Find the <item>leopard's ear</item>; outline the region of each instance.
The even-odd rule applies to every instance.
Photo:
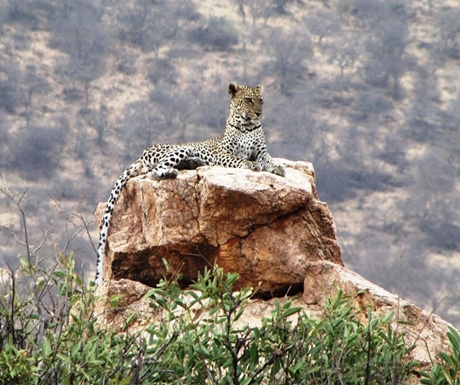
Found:
[[[261,94],[263,91],[263,86],[262,85],[258,85],[256,88],[257,91]]]
[[[229,93],[231,97],[235,96],[235,95],[240,88],[237,84],[232,82],[232,83],[229,84],[228,89],[228,93]]]

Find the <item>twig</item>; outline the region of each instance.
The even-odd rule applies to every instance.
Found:
[[[21,219],[24,231],[24,235],[25,241],[20,241],[17,236],[16,232],[12,231],[15,238],[18,243],[26,247],[27,257],[30,264],[32,255],[29,244],[26,219],[25,213],[22,208],[21,203],[27,192],[28,192],[29,188],[26,188],[22,193],[18,200],[15,199],[13,195],[9,190],[6,180],[5,176],[3,173],[4,188],[0,188],[0,192],[4,194],[6,197],[12,201],[19,211],[21,215]]]

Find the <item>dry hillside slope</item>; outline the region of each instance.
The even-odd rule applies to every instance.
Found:
[[[131,2],[92,0],[65,2],[25,0],[0,4],[0,167],[10,192],[18,197],[29,188],[21,204],[27,215],[30,243],[40,245],[44,227],[52,223],[47,242],[37,253],[41,256],[74,250],[87,277],[92,277],[95,261],[93,245],[98,233],[92,216],[97,203],[106,200],[116,177],[152,143],[199,140],[222,133],[228,109],[227,83],[231,82],[265,85],[264,125],[270,152],[275,156],[314,162],[320,198],[328,203],[335,218],[345,264],[390,291],[400,290],[403,296],[429,310],[439,305],[436,312],[456,323],[460,322],[459,298],[460,200],[459,69],[460,51],[459,8],[454,0],[394,0],[282,0],[164,1],[136,0]],[[17,255],[25,249],[14,240],[11,229],[23,240],[23,226],[14,203],[3,194],[0,200],[0,224],[4,227],[0,233],[0,260],[17,267]],[[88,223],[91,241],[82,227]]]

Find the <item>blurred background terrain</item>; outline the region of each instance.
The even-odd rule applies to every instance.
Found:
[[[37,257],[74,251],[86,279],[93,279],[96,255],[93,247],[99,235],[92,215],[98,202],[106,200],[117,177],[153,143],[202,140],[223,133],[229,105],[228,82],[265,86],[264,127],[272,156],[314,162],[319,194],[329,205],[335,218],[345,265],[369,279],[460,326],[460,22],[460,8],[455,0],[132,0],[0,0],[0,155],[1,187],[19,199],[26,214],[29,242],[37,247]],[[12,199],[0,194],[0,267],[16,267],[24,247],[13,237],[23,241],[24,223]]]

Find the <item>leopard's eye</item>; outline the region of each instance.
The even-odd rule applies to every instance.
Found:
[[[254,102],[252,98],[247,97],[246,99],[245,97],[245,101],[251,104],[254,104]]]

